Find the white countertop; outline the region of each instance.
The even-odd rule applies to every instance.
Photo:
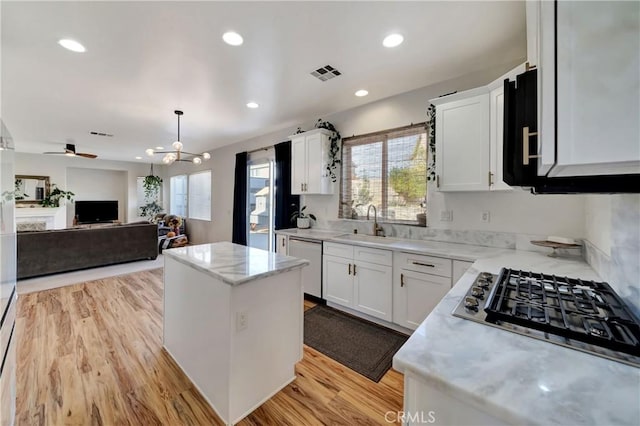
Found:
[[[188,246],[164,250],[163,254],[209,275],[231,285],[236,285],[278,274],[309,265],[309,261],[282,255],[267,251],[226,242]]]
[[[276,230],[275,233],[283,235],[294,236],[323,241],[330,239],[337,236],[345,234],[344,232],[340,231],[335,231],[319,229],[313,229],[311,228],[307,229],[292,228],[288,229]]]
[[[539,253],[507,250],[500,253],[487,249],[445,297],[396,354],[392,366],[403,373],[409,371],[421,377],[428,383],[459,400],[513,424],[610,425],[640,425],[640,369],[578,351],[453,316],[452,312],[479,273],[483,271],[498,273],[501,267],[507,267],[595,280],[601,279],[582,259],[551,258]]]

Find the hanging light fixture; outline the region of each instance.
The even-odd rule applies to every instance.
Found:
[[[175,110],[174,112],[177,116],[178,125],[177,132],[177,140],[172,145],[173,151],[156,151],[151,148],[146,149],[145,152],[148,156],[153,156],[156,154],[165,154],[162,159],[162,162],[167,165],[173,164],[176,161],[184,161],[191,162],[195,164],[201,164],[203,160],[206,161],[210,159],[211,155],[207,152],[200,154],[196,154],[184,151],[183,150],[183,144],[180,139],[180,117],[184,114],[183,111]],[[183,157],[187,155],[187,158]]]

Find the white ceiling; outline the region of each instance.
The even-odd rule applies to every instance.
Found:
[[[320,117],[526,56],[524,2],[107,2],[1,2],[2,10],[2,117],[21,152],[61,151],[66,142],[76,142],[78,152],[95,152],[100,158],[133,161],[137,155],[148,161],[143,150],[160,145],[168,148],[176,138],[176,119],[173,109],[182,109],[181,138],[187,151],[201,152],[280,129],[294,128],[313,117]],[[327,63],[339,69],[344,75],[322,83],[308,74]],[[86,54],[73,53],[57,45],[60,38],[75,38],[87,48]],[[406,41],[394,50],[383,47],[380,41],[390,32],[402,32]],[[238,31],[245,38],[242,47],[231,47],[220,38],[228,30]],[[362,99],[354,96],[355,90],[365,88],[370,94]],[[89,131],[112,133],[112,138],[90,136]],[[244,105],[251,100],[260,103],[259,109],[249,109]]]

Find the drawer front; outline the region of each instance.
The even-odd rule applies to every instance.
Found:
[[[353,246],[353,258],[355,263],[362,262],[366,262],[375,264],[379,265],[392,266],[393,261],[392,252],[388,250],[377,249],[365,247],[357,246]]]
[[[323,254],[346,258],[353,259],[353,246],[349,245],[329,242],[325,242],[323,245]]]
[[[426,273],[450,278],[452,273],[452,260],[444,258],[400,252],[395,254],[397,257],[397,265],[401,268],[413,271]]]

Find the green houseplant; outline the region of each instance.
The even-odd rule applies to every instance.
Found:
[[[62,190],[55,184],[51,184],[51,190],[47,196],[42,200],[41,205],[44,207],[60,207],[60,201],[65,199],[73,203],[74,192]]]
[[[159,203],[159,196],[163,180],[158,176],[154,174],[153,165],[151,163],[149,176],[148,175],[143,178],[142,184],[145,196],[145,204],[139,207],[139,215],[151,221],[152,221],[155,216],[163,211],[163,207]]]
[[[310,228],[310,219],[314,221],[317,220],[315,215],[310,213],[305,213],[306,206],[301,206],[303,207],[299,210],[294,211],[291,215],[291,222],[293,223],[295,222],[298,228],[307,229],[305,228]],[[292,203],[292,207],[296,206]]]
[[[329,155],[329,160],[326,166],[326,169],[333,182],[337,182],[337,176],[335,172],[336,166],[342,162],[338,155],[339,154],[340,146],[341,135],[332,123],[318,119],[315,125],[315,128],[322,128],[328,130],[333,133],[329,137],[330,142]]]

